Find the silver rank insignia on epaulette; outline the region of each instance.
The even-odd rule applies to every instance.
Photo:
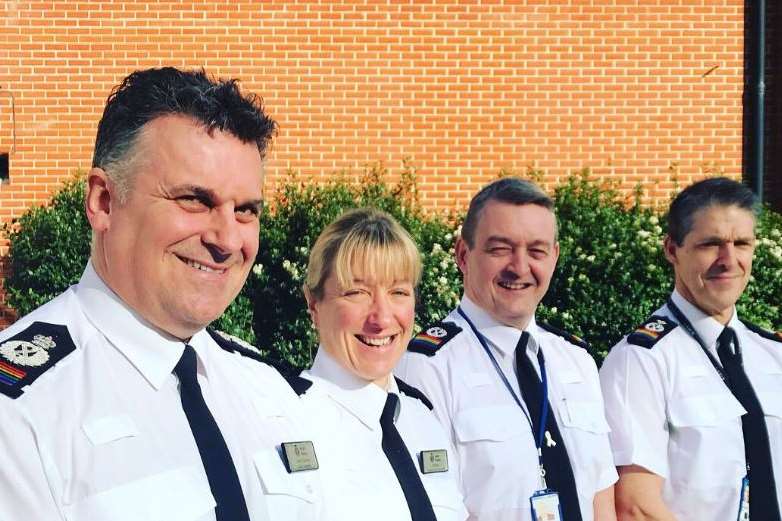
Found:
[[[640,326],[635,329],[627,338],[628,343],[641,346],[650,349],[660,340],[671,331],[677,327],[677,324],[666,317],[660,316],[651,316]]]
[[[214,329],[214,332],[229,342],[233,342],[246,349],[258,354],[262,354],[261,350],[255,346],[244,340],[234,335],[225,332],[220,330]]]
[[[48,351],[55,347],[56,344],[51,336],[36,334],[30,341],[24,340],[9,340],[0,345],[0,354],[8,361],[18,366],[37,367],[41,366],[47,363],[50,357]]]
[[[34,322],[25,329],[4,341],[0,345],[0,394],[4,394],[12,398],[19,398],[23,393],[25,388],[29,386],[41,375],[53,367],[66,356],[75,350],[75,346],[66,326],[41,322]]]

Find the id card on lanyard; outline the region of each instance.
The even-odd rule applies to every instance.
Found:
[[[547,376],[544,362],[540,358],[540,365],[542,398],[540,408],[540,425],[536,436],[532,420],[498,363],[487,344],[485,339],[459,305],[457,311],[465,320],[476,337],[490,360],[496,372],[513,399],[522,411],[532,431],[536,446],[539,468],[539,489],[529,498],[533,520],[562,521],[562,516],[558,493],[554,490],[548,488],[546,484],[545,473],[542,456],[542,445],[544,436],[550,440],[550,435],[545,429],[548,413],[548,393]]]

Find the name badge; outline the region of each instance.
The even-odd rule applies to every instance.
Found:
[[[319,469],[319,467],[313,443],[310,441],[301,441],[299,442],[287,442],[281,444],[282,450],[282,458],[288,473]]]
[[[539,490],[530,497],[530,502],[533,521],[563,521],[558,494],[555,490],[545,489],[547,490]]]
[[[750,521],[749,504],[749,495],[750,493],[749,478],[745,476],[742,480],[741,492],[740,497],[739,508],[738,521]]]
[[[420,452],[419,460],[422,474],[448,472],[448,461],[447,452],[444,448],[437,450],[426,450]]]

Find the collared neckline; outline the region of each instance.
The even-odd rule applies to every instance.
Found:
[[[672,302],[681,310],[684,315],[690,322],[697,333],[708,348],[716,354],[716,346],[718,337],[723,331],[725,327],[730,327],[735,330],[740,324],[734,305],[731,318],[725,326],[712,317],[706,314],[688,301],[674,288],[671,298]]]
[[[470,300],[468,296],[464,295],[460,304],[461,308],[473,323],[478,331],[488,340],[490,345],[504,357],[514,357],[515,349],[523,331],[527,331],[531,335],[526,349],[535,358],[539,349],[539,343],[537,338],[540,334],[534,314],[524,330],[502,324],[496,320],[482,308]]]
[[[109,288],[96,272],[90,260],[87,265],[76,289],[76,294],[85,314],[95,328],[101,332],[130,362],[155,389],[159,390],[171,375],[184,350],[184,342],[160,331],[127,306],[125,302]],[[200,337],[207,333],[202,330],[191,338],[190,343],[203,360],[204,342]]]
[[[338,363],[323,347],[319,346],[311,368],[303,372],[302,376],[312,379],[321,385],[325,392],[371,430],[380,430],[379,420],[389,393],[400,394],[393,373],[389,377],[389,389],[385,390],[372,382],[367,381],[355,375]]]

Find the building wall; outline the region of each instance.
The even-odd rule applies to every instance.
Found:
[[[713,171],[740,176],[742,135],[743,0],[680,0],[400,1],[396,0],[284,1],[0,0],[0,152],[10,149],[10,91],[16,102],[16,148],[10,159],[10,181],[0,186],[0,220],[9,220],[56,189],[64,178],[89,167],[96,124],[109,91],[131,70],[155,66],[204,67],[216,76],[240,78],[245,89],[260,93],[281,127],[270,160],[266,188],[270,193],[290,169],[309,179],[320,179],[342,169],[359,172],[363,165],[381,161],[396,175],[407,157],[417,169],[423,203],[433,210],[464,205],[473,191],[501,170],[523,172],[530,167],[544,170],[547,188],[583,167],[629,191],[638,183],[662,201],[674,187]]]

